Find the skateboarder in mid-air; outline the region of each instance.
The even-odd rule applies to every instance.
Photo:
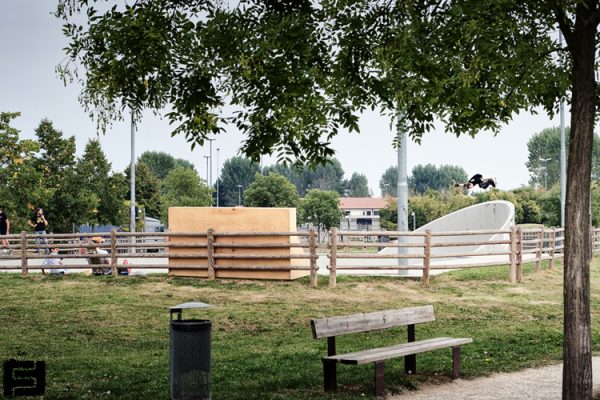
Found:
[[[496,187],[496,183],[494,178],[485,178],[480,174],[476,174],[470,178],[468,182],[464,184],[455,184],[455,187],[462,187],[468,189],[470,189],[477,185],[482,189],[487,189],[489,186]]]

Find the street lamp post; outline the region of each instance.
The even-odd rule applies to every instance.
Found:
[[[549,161],[552,159],[550,158],[539,158],[540,161],[544,163],[544,190],[547,190],[547,161]]]
[[[131,113],[131,128],[130,126],[131,134],[131,149],[130,172],[130,232],[133,233],[136,231],[136,225],[135,212],[136,208],[135,199],[135,182],[136,178],[135,169],[135,121],[133,111]],[[135,236],[131,236],[132,243],[135,243]],[[135,253],[135,247],[130,250]]]
[[[414,210],[413,212],[411,212],[412,219],[413,221],[413,231],[417,230],[416,229],[416,218]]]
[[[564,102],[562,97],[559,104],[560,122],[560,137],[561,141],[560,156],[561,182],[561,227],[565,227],[565,215],[566,193],[566,154],[565,123]],[[559,28],[559,46],[562,47],[562,32]]]
[[[206,158],[207,175],[207,186],[210,187],[209,178],[209,162],[210,156],[204,156],[205,160]]]
[[[219,207],[219,154],[220,148],[217,148],[217,167],[216,186],[216,206]]]
[[[216,139],[210,139],[206,138],[209,142],[209,153],[210,163],[210,167],[207,172],[208,178],[208,182],[207,182],[209,187],[212,187],[212,181],[213,183],[212,176],[212,163],[213,165],[212,158],[212,142]]]
[[[238,189],[238,206],[241,206],[241,191],[242,185],[237,185]]]

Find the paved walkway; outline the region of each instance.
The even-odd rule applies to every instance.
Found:
[[[534,369],[529,369],[513,373],[500,373],[487,377],[470,380],[459,379],[446,384],[438,385],[427,385],[416,390],[393,396],[388,396],[386,400],[489,400],[560,400],[562,395],[562,364]],[[598,394],[600,390],[600,357],[593,357],[593,372],[594,394]]]

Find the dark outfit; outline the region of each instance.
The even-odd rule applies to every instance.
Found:
[[[42,230],[45,234],[46,229],[46,225],[43,218],[42,217],[37,215],[38,214],[35,214],[31,217],[30,221],[35,225],[34,230],[36,232],[42,232]]]
[[[470,183],[474,186],[477,185],[482,189],[487,189],[489,186],[496,187],[495,181],[492,178],[482,179],[484,177],[480,174],[476,174],[467,182]]]
[[[48,239],[45,237],[46,233],[46,228],[47,224],[44,220],[44,217],[35,212],[30,219],[31,224],[35,225],[34,227],[34,231],[38,238],[36,238],[36,244],[48,245]],[[45,255],[50,253],[50,249],[46,247],[44,250]],[[37,248],[35,253],[39,253],[39,248]]]
[[[1,212],[0,213],[0,236],[6,235],[7,234],[8,226],[7,224],[8,218],[7,214],[3,211]]]

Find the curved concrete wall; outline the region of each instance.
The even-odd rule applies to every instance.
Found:
[[[451,213],[420,227],[416,231],[423,232],[428,229],[434,232],[465,231],[492,230],[499,230],[508,229],[514,224],[515,212],[514,205],[507,201],[497,200],[473,205]],[[479,235],[457,236],[444,236],[432,238],[432,243],[456,242],[460,241],[460,236],[465,239],[461,241],[476,241],[497,240],[507,239],[509,234],[483,234]],[[479,246],[443,247],[432,248],[432,253],[458,253],[491,251],[490,246],[481,245]],[[492,249],[497,252],[502,248],[496,245]]]
[[[507,201],[501,200],[496,200],[477,204],[455,211],[418,228],[416,231],[424,231],[428,229],[435,231],[466,231],[477,230],[500,229],[506,229],[513,225],[515,213],[513,204]]]
[[[497,200],[473,205],[451,213],[420,227],[415,231],[422,232],[429,229],[433,232],[474,231],[487,230],[500,230],[509,229],[514,223],[515,212],[513,204],[507,201]],[[454,242],[475,242],[508,239],[509,234],[484,234],[461,236],[432,236],[432,244]],[[471,253],[475,252],[500,251],[505,246],[508,251],[508,245],[499,246],[473,245],[474,246],[446,247],[434,247],[430,250],[432,254]],[[398,251],[394,248],[385,248],[379,253],[386,254],[392,254]],[[410,248],[407,252],[415,254],[422,254],[423,249]],[[421,238],[407,238],[408,242],[418,243]],[[411,259],[408,263],[421,263]]]

